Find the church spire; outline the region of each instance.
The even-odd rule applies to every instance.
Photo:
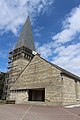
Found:
[[[15,47],[15,49],[20,48],[23,46],[33,51],[35,51],[35,48],[33,36],[31,24],[29,16],[28,16],[26,21],[24,25],[21,33],[18,39],[17,43]]]

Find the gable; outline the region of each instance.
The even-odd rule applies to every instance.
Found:
[[[30,88],[34,86],[39,87],[43,86],[44,88],[44,84],[45,85],[49,83],[49,81],[53,80],[53,77],[56,81],[58,77],[55,77],[60,75],[60,70],[59,70],[55,67],[53,66],[49,63],[40,57],[36,55],[30,63],[22,73],[20,76],[13,85],[10,90],[25,89]]]

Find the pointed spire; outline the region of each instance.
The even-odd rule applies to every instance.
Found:
[[[26,21],[24,25],[21,33],[19,38],[18,39],[17,43],[15,47],[15,49],[19,48],[23,46],[24,46],[30,49],[30,50],[34,50],[35,51],[34,39],[33,36],[31,24],[29,16],[28,16]]]

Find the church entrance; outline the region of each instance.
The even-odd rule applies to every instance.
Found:
[[[45,89],[30,89],[28,93],[29,96],[28,101],[45,101]]]

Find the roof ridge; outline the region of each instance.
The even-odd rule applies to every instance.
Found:
[[[80,77],[70,72],[59,66],[46,60],[42,57],[40,56],[38,56],[47,62],[55,67],[60,70],[62,71],[60,72],[64,72],[63,73],[68,75],[79,80],[80,80]]]

